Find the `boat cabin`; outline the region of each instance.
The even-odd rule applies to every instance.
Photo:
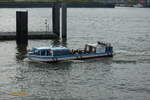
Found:
[[[99,53],[112,52],[112,46],[110,44],[101,42],[99,42],[95,44],[86,44],[85,46],[85,50],[83,50],[89,53]]]
[[[32,55],[43,56],[59,56],[66,55],[70,54],[70,50],[68,48],[62,47],[38,47],[40,48],[34,47],[36,48],[32,48],[30,55],[32,52]]]

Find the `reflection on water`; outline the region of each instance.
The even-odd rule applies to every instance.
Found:
[[[25,97],[28,99],[31,99],[36,100],[34,99],[40,98],[45,100],[47,98],[48,100],[51,98],[55,98],[55,99],[63,97],[67,97],[69,94],[66,87],[67,87],[67,82],[71,68],[71,62],[64,62],[48,64],[46,63],[39,63],[29,62],[27,63],[22,63],[22,65],[21,67],[17,69],[17,73],[18,72],[16,76],[20,76],[18,77],[16,77],[16,81],[15,82],[19,89],[20,87],[21,91],[29,92],[27,93],[29,94]],[[29,67],[24,67],[27,66]]]
[[[62,41],[62,46],[67,47],[67,39],[62,39],[62,40],[61,43]]]
[[[67,47],[67,40],[65,39],[54,39],[53,41],[52,39],[52,44],[50,45],[55,46],[62,46]]]
[[[16,50],[17,48],[16,58],[18,61],[20,60],[24,60],[22,59],[26,58],[27,49],[27,45],[25,44],[26,45],[21,44],[23,45],[17,45]]]

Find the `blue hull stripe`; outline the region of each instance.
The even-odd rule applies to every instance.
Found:
[[[80,57],[93,56],[100,56],[107,55],[111,55],[113,53],[92,53],[88,54],[73,54],[61,56],[43,56],[31,55],[27,55],[30,57],[42,59],[50,59],[57,58],[57,59],[61,58],[65,58],[76,57]]]

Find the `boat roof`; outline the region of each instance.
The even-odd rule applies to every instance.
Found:
[[[97,47],[97,44],[87,44],[88,46]]]
[[[99,45],[104,46],[108,45],[108,43],[100,42],[93,44],[87,44],[87,46],[97,47]]]
[[[67,48],[62,46],[60,47],[52,47],[51,50],[70,50]]]
[[[33,50],[54,50],[52,51],[57,50],[68,50],[68,48],[61,46],[59,47],[34,47]]]

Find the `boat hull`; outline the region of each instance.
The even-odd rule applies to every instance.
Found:
[[[105,57],[111,57],[114,55],[111,53],[95,53],[91,54],[75,54],[71,55],[59,56],[51,57],[53,56],[39,56],[31,55],[27,55],[28,58],[33,61],[48,62],[55,62],[69,60],[78,60],[91,59]]]

